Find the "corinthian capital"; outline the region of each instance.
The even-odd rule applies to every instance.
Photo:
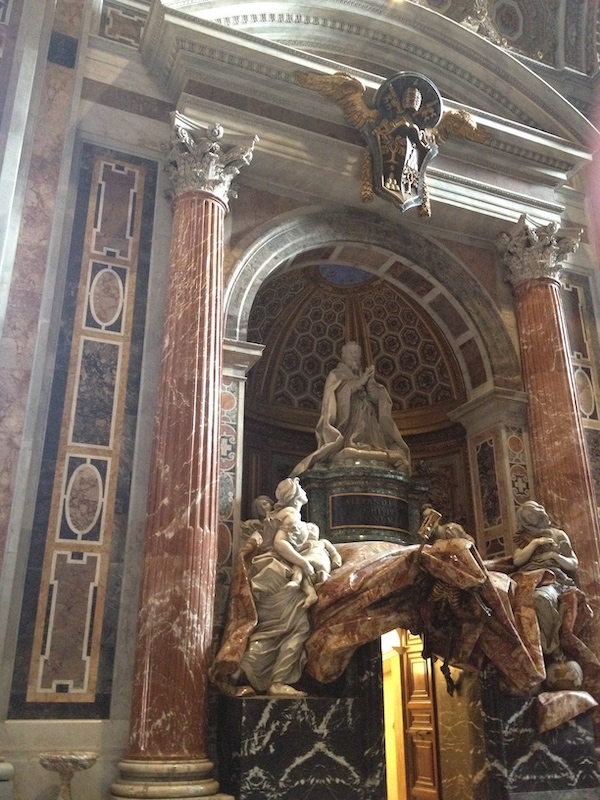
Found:
[[[496,241],[497,248],[502,253],[504,261],[509,271],[509,280],[515,286],[530,279],[545,277],[559,280],[564,257],[578,248],[582,229],[560,230],[558,224],[554,222],[538,226],[523,214],[512,231],[501,233]]]
[[[227,206],[229,197],[237,197],[236,191],[231,186],[232,181],[239,173],[242,167],[250,163],[258,137],[235,137],[236,142],[227,148],[222,144],[223,130],[222,126],[216,123],[208,130],[199,128],[187,118],[177,113],[174,116],[174,131],[169,141],[162,146],[166,156],[166,168],[176,193],[193,189],[212,194]]]

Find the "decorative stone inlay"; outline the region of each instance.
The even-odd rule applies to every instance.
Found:
[[[39,755],[40,764],[47,770],[58,772],[60,780],[60,789],[57,800],[71,800],[72,796],[70,786],[72,778],[75,772],[87,769],[91,767],[95,764],[98,757],[97,753],[81,751],[69,751],[65,752],[44,752]]]
[[[190,120],[176,112],[173,117],[174,133],[168,142],[163,145],[167,160],[166,169],[177,193],[189,190],[199,190],[214,196],[228,206],[229,195],[236,197],[236,192],[231,186],[232,181],[244,166],[250,163],[258,137],[236,137],[237,143],[225,150],[221,142],[224,132],[221,125],[217,123],[204,132]]]
[[[567,254],[574,252],[578,248],[582,229],[562,230],[562,236],[557,223],[551,222],[546,225],[539,225],[523,214],[511,232],[503,232],[496,241],[496,246],[503,256],[504,262],[508,268],[510,282],[515,286],[527,280],[538,278],[548,278],[559,280],[562,267],[562,261]]]

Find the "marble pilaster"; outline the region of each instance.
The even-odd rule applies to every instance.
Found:
[[[492,390],[476,397],[450,413],[451,418],[461,423],[467,431],[469,460],[471,473],[478,545],[481,552],[487,557],[499,557],[513,552],[512,535],[516,528],[516,511],[520,505],[532,497],[531,460],[527,427],[527,397],[525,393],[494,387]]]
[[[221,387],[221,423],[219,497],[219,521],[217,586],[215,598],[214,627],[215,640],[220,637],[225,620],[233,560],[239,543],[240,503],[242,488],[245,387],[247,370],[261,357],[264,345],[225,339],[223,343],[223,377]]]
[[[528,399],[529,431],[537,499],[545,506],[555,523],[567,531],[579,559],[578,583],[594,607],[600,596],[600,533],[590,468],[585,446],[584,434],[570,360],[568,335],[560,295],[561,262],[568,253],[576,249],[579,239],[579,231],[564,235],[554,223],[544,226],[536,226],[523,216],[510,234],[504,234],[499,242],[514,290],[516,315],[519,331],[523,372]],[[600,656],[600,623],[596,617],[592,624],[587,644]]]
[[[208,660],[210,656],[217,552],[220,406],[223,311],[223,254],[224,222],[231,180],[252,157],[253,140],[225,151],[220,143],[222,129],[216,125],[207,136],[201,134],[187,121],[175,116],[175,133],[167,148],[167,164],[175,190],[170,272],[149,502],[129,749],[121,767],[122,779],[112,785],[112,797],[201,797],[217,795],[218,789],[207,754]]]

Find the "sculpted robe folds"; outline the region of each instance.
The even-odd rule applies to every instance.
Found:
[[[392,402],[386,388],[371,376],[366,380],[343,361],[329,373],[325,386],[320,417],[316,427],[317,449],[298,464],[292,474],[299,475],[315,463],[343,458],[370,457],[387,461],[399,468],[409,472],[409,450],[392,418]]]
[[[357,647],[399,627],[426,635],[430,652],[443,658],[452,639],[451,665],[477,671],[489,659],[497,668],[511,693],[526,695],[540,685],[546,675],[539,628],[533,602],[534,591],[544,576],[543,569],[520,574],[507,559],[484,563],[473,556],[473,544],[463,539],[440,540],[432,544],[404,546],[386,542],[347,543],[338,545],[343,563],[320,588],[318,602],[307,611],[296,604],[291,614],[276,621],[265,613],[262,596],[255,602],[251,582],[261,572],[262,557],[255,558],[261,541],[252,539],[241,550],[233,573],[228,621],[221,648],[211,669],[211,679],[226,694],[235,694],[238,669],[257,641],[253,670],[257,673],[275,668],[279,679],[288,681],[297,680],[297,664],[304,664],[309,675],[326,684],[339,678]],[[565,610],[560,643],[571,657],[576,657],[586,670],[598,671],[600,664],[578,636],[587,623],[591,613],[580,590],[571,586],[563,595]],[[431,579],[460,592],[456,609],[446,608],[449,618],[440,626],[440,602],[429,589]],[[283,586],[284,576],[278,576],[271,585],[274,603],[290,591],[290,601],[296,590]],[[491,615],[483,614],[478,604],[470,601],[476,591]],[[288,654],[302,652],[301,660],[293,664]],[[265,567],[275,557],[264,556]],[[283,652],[278,655],[278,647],[283,644]]]

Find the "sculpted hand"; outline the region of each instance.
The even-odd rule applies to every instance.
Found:
[[[374,377],[375,369],[373,365],[370,365],[364,372],[361,379],[361,384],[364,385],[371,379]]]
[[[313,566],[307,561],[301,567],[304,574],[306,578],[312,579],[315,574],[315,570]]]
[[[552,537],[537,537],[536,539],[532,540],[536,547],[550,545],[556,550],[556,543]]]

